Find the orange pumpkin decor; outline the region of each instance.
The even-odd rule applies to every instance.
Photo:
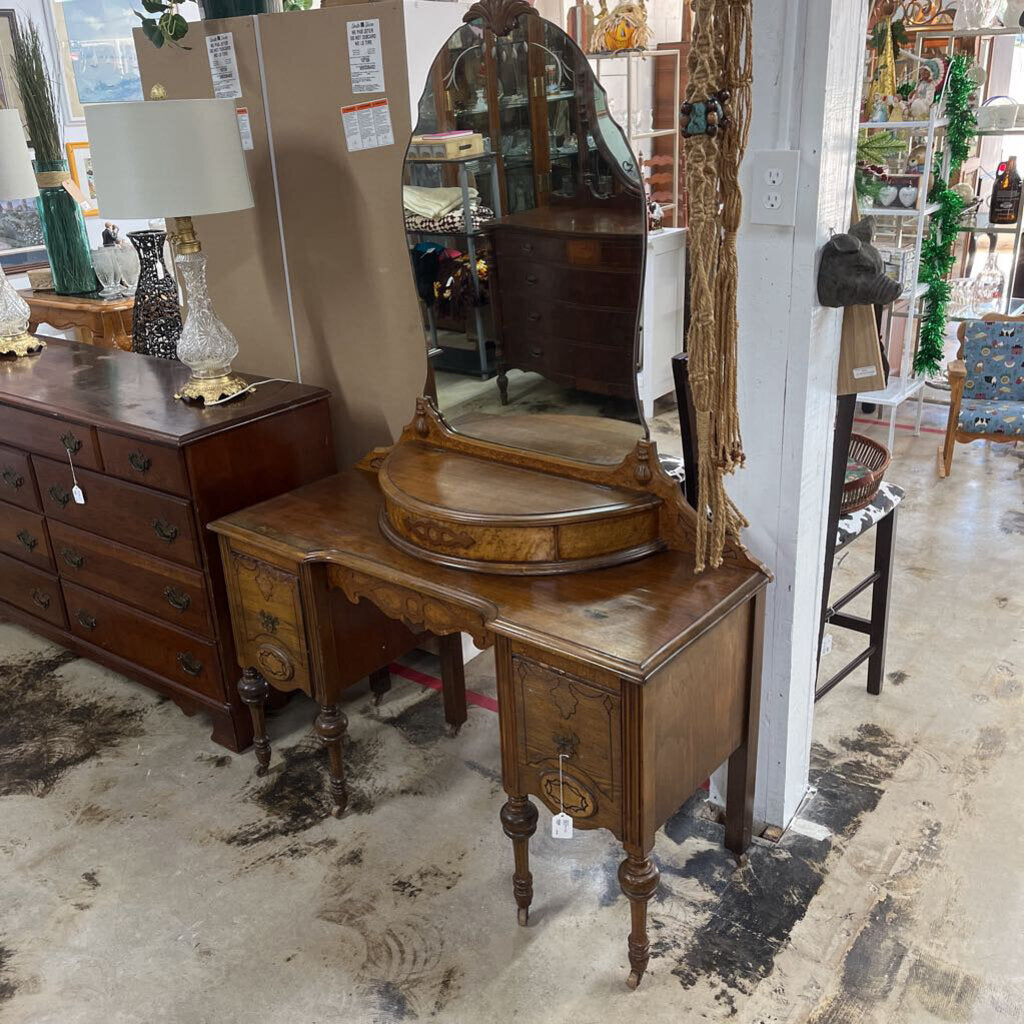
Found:
[[[643,0],[619,3],[610,13],[607,9],[606,0],[601,0],[601,10],[596,23],[595,41],[600,52],[615,52],[632,49],[642,49],[648,45],[650,38],[646,9]]]

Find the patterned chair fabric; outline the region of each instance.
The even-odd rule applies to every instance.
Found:
[[[962,402],[958,419],[958,429],[965,433],[1024,437],[1024,401],[995,401],[984,399],[965,397]]]
[[[964,399],[998,402],[1024,403],[1024,323],[1008,321],[969,321],[965,327],[963,360],[967,371],[964,392]]]

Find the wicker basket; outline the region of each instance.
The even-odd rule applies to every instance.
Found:
[[[891,460],[891,455],[885,446],[863,435],[851,433],[848,461],[847,479],[844,485],[840,513],[844,515],[857,511],[869,505],[875,496]],[[863,472],[858,472],[855,478],[850,479],[850,463],[855,463]]]

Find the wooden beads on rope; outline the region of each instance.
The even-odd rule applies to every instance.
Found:
[[[722,89],[703,101],[683,103],[680,108],[680,128],[684,135],[706,135],[713,138],[717,135],[719,130],[729,126],[730,120],[726,111],[726,107],[731,95],[728,89]]]

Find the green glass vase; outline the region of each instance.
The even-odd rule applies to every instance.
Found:
[[[94,272],[84,218],[79,204],[58,181],[58,175],[69,177],[67,161],[45,161],[35,160],[34,167],[38,178],[49,175],[55,184],[41,185],[37,205],[56,294],[68,295],[90,293],[98,290],[98,281]]]

